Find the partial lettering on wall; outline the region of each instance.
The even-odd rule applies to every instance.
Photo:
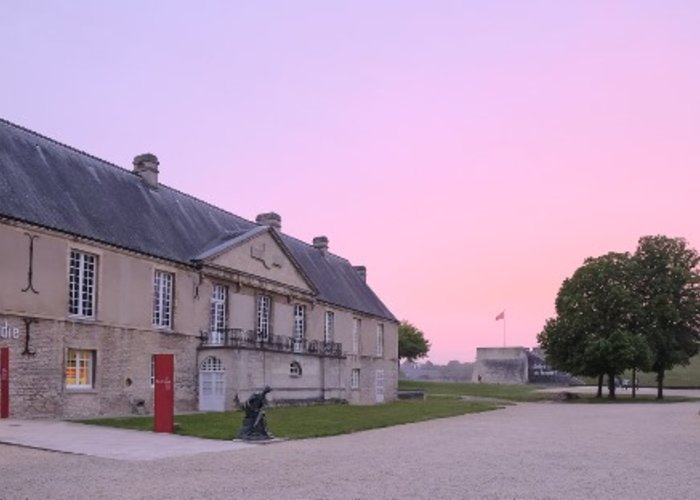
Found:
[[[15,340],[19,339],[20,329],[17,327],[10,326],[6,320],[4,324],[0,324],[0,340]]]

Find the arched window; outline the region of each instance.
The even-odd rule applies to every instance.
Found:
[[[200,364],[200,370],[207,372],[217,372],[224,371],[223,365],[220,359],[213,356],[209,356],[203,360]]]

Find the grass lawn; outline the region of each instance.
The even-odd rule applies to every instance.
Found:
[[[665,374],[664,387],[667,388],[681,387],[685,388],[690,387],[700,387],[700,356],[696,356],[690,359],[690,365],[683,367],[678,366]],[[637,376],[640,382],[640,385],[654,387],[657,385],[655,373],[638,373]],[[624,378],[631,378],[631,370],[624,375]]]
[[[468,396],[477,397],[494,398],[517,402],[551,400],[555,398],[555,395],[548,393],[536,392],[546,386],[532,385],[482,384],[443,382],[422,381],[414,380],[401,380],[399,383],[399,390],[424,390],[426,394],[433,395]]]
[[[700,388],[700,356],[696,356],[690,359],[689,365],[684,367],[678,366],[666,373],[664,383],[664,388]],[[637,372],[637,377],[642,387],[657,387],[656,374],[652,372]],[[580,377],[586,384],[593,385],[597,385],[597,379],[588,377]],[[621,377],[631,380],[632,374],[631,370],[624,373]]]
[[[279,407],[266,409],[270,431],[276,436],[296,439],[336,435],[376,428],[498,409],[503,406],[493,402],[465,401],[453,396],[431,396],[424,401],[399,401],[377,406],[324,405],[301,407]],[[198,437],[229,440],[236,436],[240,428],[244,412],[232,412],[177,415],[175,420],[179,427],[178,434]],[[122,428],[151,431],[153,427],[153,417],[128,417],[124,418],[94,419],[80,421],[83,423]]]
[[[334,404],[299,407],[273,407],[267,409],[268,422],[271,432],[278,437],[297,439],[345,434],[370,429],[486,411],[502,408],[508,402],[533,402],[559,399],[556,393],[538,392],[543,386],[527,385],[479,384],[401,380],[398,388],[402,390],[422,390],[428,395],[424,401],[410,400],[392,402],[383,405],[361,406]],[[243,411],[231,412],[177,415],[175,420],[179,427],[177,434],[206,438],[230,440],[236,436],[242,423]],[[153,427],[153,417],[127,417],[83,420],[81,423],[139,430],[151,431]],[[593,394],[583,394],[578,398],[565,403],[583,403],[601,404],[622,403],[657,403],[653,396],[638,396],[635,400],[627,393],[618,393],[617,400],[596,399]],[[682,397],[667,397],[664,402],[690,401],[695,399]],[[462,396],[497,399],[507,402],[484,400],[463,400]]]

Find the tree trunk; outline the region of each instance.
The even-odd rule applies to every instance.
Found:
[[[597,391],[596,398],[602,398],[602,388],[604,375],[602,374],[601,373],[598,377],[598,387]]]
[[[611,399],[615,399],[615,374],[613,373],[609,373],[608,376],[608,398]]]
[[[664,369],[660,369],[657,373],[657,399],[663,399],[663,383],[665,376],[665,371]]]
[[[632,386],[632,398],[636,398],[636,368],[633,368],[632,373],[632,382],[631,380]]]

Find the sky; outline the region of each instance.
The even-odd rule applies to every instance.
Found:
[[[249,219],[269,210],[281,214],[283,231],[309,242],[316,236],[327,235],[331,251],[368,268],[368,282],[397,318],[415,323],[431,342],[430,361],[473,360],[478,346],[536,346],[536,336],[553,312],[560,284],[588,258],[612,251],[633,251],[640,236],[658,234],[684,238],[698,249],[700,238],[696,203],[700,177],[700,1],[523,1],[372,0],[336,1],[62,1],[2,0],[0,8],[0,116],[130,170],[134,155],[150,151],[159,157],[161,182]],[[505,322],[494,319],[505,310]]]

